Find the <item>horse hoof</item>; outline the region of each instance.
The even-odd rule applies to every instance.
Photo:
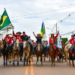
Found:
[[[38,66],[38,62],[36,62],[37,67]]]
[[[24,64],[23,64],[24,66],[26,65]]]
[[[19,64],[20,63],[17,63],[17,67]]]
[[[3,64],[4,66],[6,65],[4,64]]]

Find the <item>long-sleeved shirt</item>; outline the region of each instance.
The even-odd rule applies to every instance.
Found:
[[[75,44],[75,37],[73,37],[68,41],[72,44]]]
[[[56,38],[58,37],[58,32],[56,36],[54,36],[54,40],[51,36],[49,39],[49,43],[54,43]]]
[[[9,37],[5,37],[4,39],[7,43],[11,45],[11,38]]]
[[[20,40],[23,35],[21,35],[19,36],[14,33],[14,30],[13,32],[13,36],[15,36],[17,41],[18,38]]]

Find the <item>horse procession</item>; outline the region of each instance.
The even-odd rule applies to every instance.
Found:
[[[72,64],[74,67],[75,53],[75,44],[74,46],[75,42],[74,44],[75,37],[72,37],[72,39],[70,39],[68,43],[63,44],[63,42],[61,39],[62,47],[63,48],[58,48],[57,45],[56,40],[57,36],[58,38],[59,30],[56,36],[54,36],[54,33],[51,33],[51,37],[49,39],[49,45],[47,40],[42,41],[42,36],[39,34],[35,35],[34,31],[33,34],[36,39],[36,42],[33,41],[35,40],[31,40],[30,36],[26,35],[26,34],[24,31],[23,34],[21,32],[17,32],[15,35],[14,30],[12,34],[14,36],[10,36],[8,32],[5,37],[0,41],[0,58],[2,55],[3,59],[3,65],[5,66],[9,64],[7,63],[12,63],[13,66],[15,66],[15,62],[17,62],[17,66],[19,66],[20,63],[18,62],[23,62],[24,67],[25,65],[29,65],[31,64],[31,60],[34,61],[33,58],[35,55],[37,60],[36,63],[37,67],[39,65],[38,61],[39,63],[39,56],[40,58],[40,64],[43,65],[43,55],[44,57],[44,62],[46,57],[50,59],[48,60],[51,61],[51,66],[55,66],[55,61],[56,57],[58,62],[63,62],[64,59],[66,63],[67,61],[67,65],[70,65],[71,67],[71,62],[70,62],[72,59]]]

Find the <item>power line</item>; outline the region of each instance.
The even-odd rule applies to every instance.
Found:
[[[62,22],[74,14],[75,14],[75,11],[71,13],[63,19],[59,21],[55,24],[54,25],[53,30],[55,27],[55,25]]]
[[[75,5],[67,7],[64,7],[60,9],[53,10],[42,12],[29,14],[25,15],[17,16],[12,16],[13,19],[13,17],[17,17],[28,16],[35,15],[47,13],[55,11],[64,10],[62,9],[67,9],[75,7]]]
[[[60,35],[63,35],[74,34],[75,30],[70,32],[62,34]]]

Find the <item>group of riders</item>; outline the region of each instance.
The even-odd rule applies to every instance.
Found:
[[[15,35],[14,30],[12,34],[14,35],[10,37],[8,33],[6,35],[4,38],[4,40],[8,43],[9,47],[9,51],[12,52],[12,47],[13,47],[16,40],[18,39],[20,43],[19,42],[20,49],[21,47],[21,52],[20,52],[22,56],[23,52],[23,41],[27,41],[30,46],[30,47],[32,51],[36,51],[37,44],[40,43],[41,44],[43,49],[44,49],[44,45],[42,43],[42,36],[39,34],[35,35],[34,31],[33,34],[35,37],[37,41],[36,42],[35,44],[34,40],[31,40],[30,36],[26,35],[26,33],[24,31],[23,34],[21,32],[17,32]],[[48,46],[48,41],[46,40],[47,41],[43,41],[43,43],[46,42],[46,50],[49,50],[49,45],[52,44],[53,44],[53,47],[56,48],[54,49],[58,51],[58,49],[56,41],[57,36],[58,38],[59,30],[56,36],[54,36],[54,33],[52,33],[50,38],[49,39],[49,44]],[[75,41],[75,37],[73,37],[73,38],[69,40],[71,44],[73,44],[71,48],[69,49],[72,50],[72,52],[73,52]],[[33,42],[33,46],[32,43],[31,42]],[[62,44],[62,39],[61,42]],[[60,36],[60,38],[61,38],[61,37]]]

